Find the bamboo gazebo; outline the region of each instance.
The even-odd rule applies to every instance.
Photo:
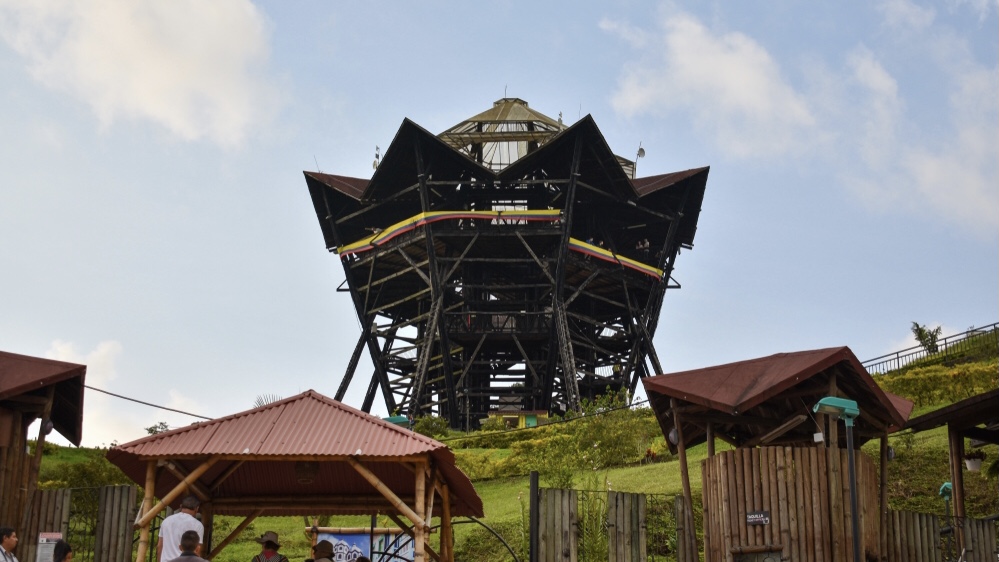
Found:
[[[453,561],[452,516],[482,516],[482,503],[468,478],[455,466],[453,453],[442,443],[388,423],[311,390],[261,407],[152,436],[115,447],[108,452],[108,459],[145,488],[145,496],[136,526],[141,529],[138,556],[142,561],[150,545],[150,522],[169,505],[176,505],[186,492],[200,497],[205,524],[204,551],[211,560],[259,515],[386,515],[414,539],[415,562],[423,562],[428,554],[435,562]],[[216,543],[210,532],[214,515],[234,515],[246,518],[226,537]],[[440,553],[429,547],[432,517],[440,517]]]

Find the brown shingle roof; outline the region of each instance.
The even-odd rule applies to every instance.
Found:
[[[70,442],[79,446],[82,436],[84,389],[86,366],[70,363],[0,351],[0,401],[22,395],[33,395],[44,396],[44,389],[52,385],[56,385],[52,419],[54,428]]]
[[[672,427],[668,412],[669,397],[726,415],[725,423],[732,428],[732,438],[741,441],[766,430],[767,424],[754,428],[744,420],[771,417],[773,421],[782,421],[792,416],[810,412],[811,406],[827,392],[829,376],[836,375],[840,393],[859,402],[864,422],[876,420],[875,426],[901,428],[912,409],[912,403],[904,398],[887,393],[880,388],[847,346],[781,354],[694,370],[645,378],[643,383],[665,432]],[[782,395],[794,389],[794,399],[784,399]]]
[[[412,494],[414,487],[412,472],[398,465],[399,457],[412,457],[426,454],[433,458],[451,489],[456,515],[482,515],[482,504],[470,481],[454,464],[454,455],[447,446],[432,439],[389,423],[311,390],[261,407],[151,436],[111,448],[107,458],[138,483],[144,483],[146,459],[182,459],[189,471],[212,455],[224,458],[202,477],[202,482],[210,482],[235,462],[246,461],[239,469],[216,489],[216,499],[274,495],[284,497],[372,494],[374,490],[345,462],[348,456],[368,465],[397,495]],[[314,460],[321,466],[314,483],[305,488],[296,481],[293,461]],[[161,474],[157,482],[157,495],[165,494],[179,481],[169,474]],[[302,514],[294,509],[274,509],[269,514]],[[241,513],[230,508],[227,513]]]

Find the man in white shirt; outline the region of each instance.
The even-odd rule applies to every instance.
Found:
[[[199,537],[203,537],[204,531],[203,524],[195,517],[200,507],[200,500],[195,496],[191,495],[182,500],[180,510],[172,515],[164,519],[160,526],[157,545],[157,561],[162,562],[171,561],[181,555],[180,546],[183,534],[187,531],[196,531]]]
[[[18,539],[15,530],[10,527],[0,527],[0,562],[18,562],[18,560],[12,551],[17,547]]]

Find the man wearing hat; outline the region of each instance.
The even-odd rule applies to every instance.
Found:
[[[262,547],[261,553],[254,557],[253,562],[288,562],[287,558],[277,552],[280,547],[277,533],[271,531],[267,531],[260,537],[255,539]]]
[[[333,547],[332,543],[326,540],[320,540],[313,548],[314,562],[333,562],[332,558],[333,556]]]

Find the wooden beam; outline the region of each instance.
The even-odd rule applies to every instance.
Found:
[[[429,530],[429,526],[423,517],[425,513],[426,502],[425,493],[426,474],[425,473],[425,464],[421,463],[416,465],[414,480],[415,512],[421,516],[419,524],[414,525],[414,562],[424,562],[425,558],[425,545],[426,539],[425,530]]]
[[[401,530],[415,541],[415,534],[411,526],[407,525],[394,514],[388,512],[386,515],[394,522],[398,525]],[[441,562],[441,556],[427,544],[425,544],[426,553],[430,555],[436,562]]]
[[[760,444],[767,444],[774,440],[808,420],[807,414],[800,414],[797,416],[793,417],[766,433],[750,439],[743,443],[743,447],[754,447]]]
[[[210,560],[214,559],[222,550],[232,542],[259,516],[264,513],[265,509],[257,509],[236,526],[222,542],[216,547],[212,549],[210,553],[206,558]],[[137,560],[145,560],[140,558]]]
[[[176,486],[161,499],[153,508],[146,512],[135,526],[136,528],[148,526],[152,519],[168,505],[172,502],[182,493],[190,487],[190,484],[194,482],[216,463],[220,459],[216,456],[208,459],[195,469]]]
[[[413,522],[414,525],[425,526],[422,517],[415,511],[407,505],[372,472],[354,458],[347,456],[347,462],[380,493],[401,513]],[[421,493],[416,493],[416,501],[419,502]]]
[[[188,474],[180,467],[168,460],[162,460],[157,464],[163,467],[169,472],[182,481],[187,478]],[[191,482],[190,489],[193,493],[202,502],[207,502],[211,500],[210,495],[196,482]]]
[[[55,384],[47,386],[45,400],[37,437],[35,449],[31,461],[30,467],[26,474],[27,480],[25,487],[25,495],[22,513],[23,513],[21,526],[22,530],[27,528],[33,499],[33,494],[36,488],[45,441],[46,435],[45,427],[46,423],[51,421],[51,414],[53,407],[55,391]]]
[[[236,471],[245,461],[240,460],[234,462],[209,485],[209,489],[215,490]]]

